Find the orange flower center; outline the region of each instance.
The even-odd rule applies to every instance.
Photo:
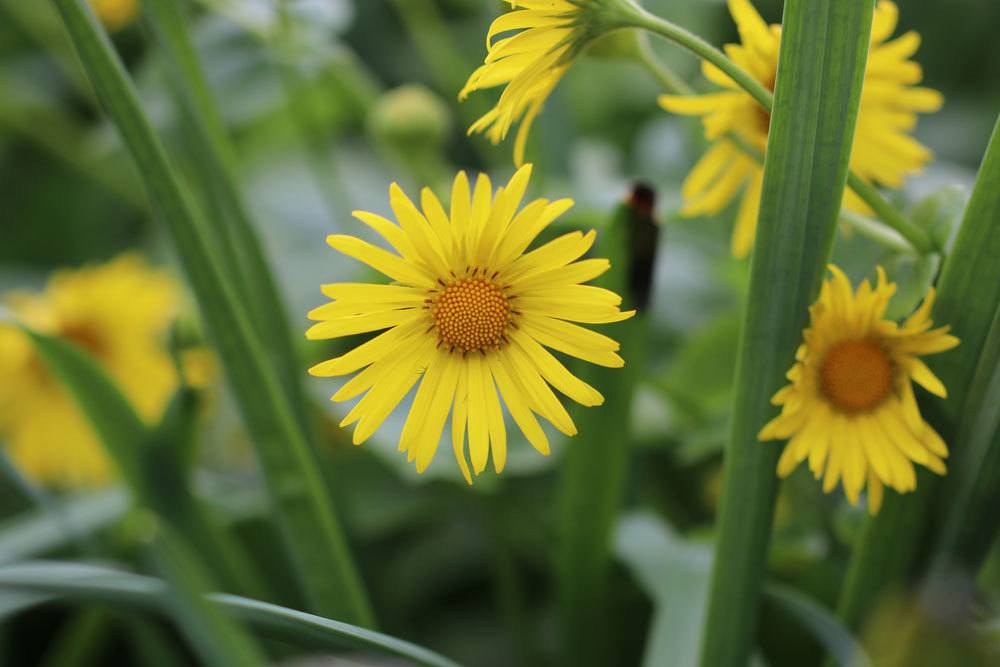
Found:
[[[442,344],[468,351],[500,346],[504,339],[504,333],[511,319],[512,308],[508,299],[500,288],[487,280],[480,278],[464,278],[446,286],[432,307],[432,313]]]
[[[893,368],[889,357],[881,346],[871,340],[858,340],[839,343],[829,350],[820,369],[821,392],[838,408],[849,413],[868,411],[878,406],[891,393],[893,386]]]

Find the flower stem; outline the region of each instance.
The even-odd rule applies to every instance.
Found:
[[[765,109],[770,112],[773,106],[773,94],[751,75],[730,59],[721,51],[697,35],[635,5],[628,10],[628,25],[648,30],[678,44],[720,69]],[[849,172],[848,185],[884,222],[900,234],[922,255],[939,251],[928,233],[907,219],[880,194],[875,187],[853,172]]]
[[[663,88],[667,93],[678,95],[694,95],[694,90],[670,68],[658,59],[653,52],[647,39],[643,35],[640,39],[639,47],[636,52],[636,61],[646,69],[650,74]]]

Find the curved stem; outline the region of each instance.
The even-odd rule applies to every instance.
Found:
[[[927,254],[939,251],[928,233],[905,217],[880,194],[873,185],[851,171],[848,175],[848,186],[860,197],[864,200],[880,219],[910,242],[921,254]]]
[[[692,95],[695,91],[669,67],[656,58],[645,35],[641,35],[639,46],[636,52],[636,61],[647,70],[652,77],[659,83],[666,92],[677,95]]]
[[[721,51],[700,37],[677,25],[650,13],[638,6],[629,6],[625,19],[630,26],[648,30],[678,44],[720,69],[765,109],[770,112],[773,105],[773,94]],[[848,186],[879,216],[882,221],[900,234],[922,255],[939,251],[928,233],[907,219],[880,194],[876,188],[852,171],[848,177]]]

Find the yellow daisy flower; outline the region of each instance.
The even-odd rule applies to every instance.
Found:
[[[469,454],[475,475],[484,470],[491,451],[495,471],[502,472],[506,458],[506,430],[500,398],[528,441],[542,454],[549,454],[548,440],[534,415],[541,415],[567,436],[576,434],[575,424],[549,385],[581,404],[594,407],[604,401],[599,392],[570,373],[545,347],[607,367],[623,367],[618,342],[571,322],[608,323],[630,318],[635,311],[620,312],[621,296],[585,283],[604,273],[611,265],[607,259],[579,259],[592,247],[596,232],[571,232],[530,251],[526,250],[546,227],[572,206],[572,200],[534,200],[518,211],[532,172],[528,164],[494,194],[489,177],[481,174],[472,189],[464,171],[455,176],[449,214],[429,188],[422,189],[420,210],[395,183],[390,188],[390,205],[400,225],[372,213],[357,211],[353,215],[384,238],[394,253],[345,234],[326,238],[331,247],[381,272],[394,282],[387,284],[344,283],[324,285],[322,290],[332,301],[309,312],[309,318],[319,321],[306,332],[309,339],[324,339],[387,330],[341,356],[315,365],[309,373],[322,377],[356,374],[331,397],[338,402],[364,395],[341,422],[342,427],[356,423],[352,442],[360,445],[374,433],[415,384],[419,384],[398,443],[422,473],[435,455],[449,411],[454,452],[466,481],[472,482],[464,441],[468,430]]]
[[[908,59],[919,49],[920,35],[912,31],[888,42],[898,23],[898,7],[890,0],[879,0],[875,13],[870,50],[850,166],[863,179],[889,187],[901,187],[907,176],[920,170],[933,157],[930,151],[907,134],[915,128],[918,114],[939,110],[944,100],[936,90],[914,86],[922,80],[921,66]],[[732,240],[732,253],[739,258],[747,255],[754,242],[763,175],[762,165],[728,137],[735,136],[761,152],[765,151],[771,116],[717,67],[705,62],[703,72],[708,79],[727,90],[699,96],[660,96],[660,104],[666,110],[682,114],[702,116],[706,138],[715,143],[689,173],[682,189],[685,217],[718,213],[744,188]],[[777,25],[768,26],[748,0],[729,0],[729,9],[738,26],[742,44],[726,44],[725,53],[769,90],[774,90],[781,30]],[[862,214],[872,213],[865,203],[848,189],[843,205]]]
[[[523,164],[526,141],[532,123],[541,110],[547,98],[582,50],[606,29],[597,12],[609,4],[618,4],[607,0],[506,0],[513,10],[503,14],[491,24],[486,38],[487,54],[484,64],[474,71],[459,94],[459,99],[464,100],[472,91],[504,85],[504,90],[496,106],[469,127],[469,134],[484,132],[495,145],[505,139],[513,123],[520,123],[515,142],[514,157],[517,167]],[[517,31],[512,36],[493,38]]]
[[[139,0],[88,0],[89,4],[97,17],[109,32],[114,32],[123,28],[133,21],[138,15],[140,10]]]
[[[5,302],[14,319],[44,333],[64,337],[90,353],[111,376],[143,417],[155,421],[178,383],[175,368],[163,344],[163,335],[177,312],[181,293],[179,285],[166,274],[152,269],[139,257],[128,253],[102,265],[57,272],[42,293],[20,291],[6,294]],[[24,473],[38,482],[63,487],[92,487],[107,484],[114,476],[111,463],[82,413],[36,353],[34,345],[19,327],[0,324],[0,420],[0,436],[6,441],[8,454]]]
[[[810,469],[818,479],[824,477],[823,492],[830,492],[841,479],[850,502],[855,504],[867,481],[869,511],[874,515],[881,505],[884,485],[904,494],[917,486],[913,462],[944,475],[948,447],[930,425],[922,419],[910,380],[943,399],[947,396],[944,385],[918,357],[951,349],[960,342],[948,333],[949,327],[934,329],[929,315],[936,295],[933,288],[918,309],[900,325],[884,317],[887,305],[896,288],[880,267],[875,288],[865,279],[855,293],[843,272],[831,265],[832,278],[824,283],[818,300],[810,309],[811,321],[787,378],[792,382],[777,392],[771,402],[783,406],[781,414],[766,425],[759,434],[760,440],[789,439],[776,469],[783,478],[808,457]]]

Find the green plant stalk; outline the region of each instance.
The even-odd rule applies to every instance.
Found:
[[[370,625],[372,616],[365,592],[353,562],[317,462],[279,380],[265,358],[263,348],[213,250],[204,219],[183,186],[142,109],[136,93],[123,66],[83,0],[52,0],[59,10],[98,95],[138,166],[154,206],[168,227],[208,328],[213,336],[272,494],[293,568],[313,608],[329,615]]]
[[[299,647],[323,651],[358,650],[398,657],[426,667],[458,667],[457,663],[414,644],[377,632],[281,606],[226,594],[211,594],[205,597],[215,606],[237,621],[253,628],[256,635],[265,636]],[[167,586],[163,580],[98,566],[63,562],[29,561],[0,567],[0,589],[33,593],[36,597],[25,599],[20,611],[57,599],[101,603],[160,612],[165,609]]]
[[[581,379],[598,388],[605,397],[604,405],[577,409],[574,416],[581,436],[567,444],[559,482],[557,502],[560,532],[557,552],[558,594],[563,630],[564,663],[578,666],[607,664],[611,660],[605,599],[613,528],[622,502],[630,449],[629,418],[634,391],[644,363],[647,322],[645,316],[639,315],[610,327],[607,332],[619,341],[627,362],[624,368],[610,369],[587,365],[576,371]],[[611,268],[599,281],[600,286],[624,295],[627,291],[630,260],[629,231],[638,214],[628,202],[617,208],[608,227],[603,230],[596,254],[611,259]]]
[[[638,6],[627,3],[627,7],[618,19],[625,25],[645,29],[672,41],[719,68],[769,112],[773,110],[773,94],[748,73],[731,60],[721,51],[700,37],[683,28],[650,13]],[[871,185],[850,171],[847,185],[876,212],[885,223],[897,231],[920,253],[925,254],[938,251],[929,234],[906,218],[898,211]]]
[[[985,156],[970,200],[952,250],[943,265],[932,315],[936,325],[949,325],[962,342],[957,348],[928,358],[927,363],[949,390],[949,399],[921,401],[921,409],[927,420],[947,442],[954,444],[967,406],[978,398],[969,391],[1000,300],[1000,237],[996,230],[996,222],[1000,217],[1000,125],[999,121]],[[849,626],[857,627],[880,594],[905,582],[917,561],[930,507],[941,479],[921,470],[916,491],[907,495],[887,494],[879,514],[867,522],[854,551],[838,605],[838,614]],[[960,459],[966,455],[962,449],[956,449],[951,467],[961,469]]]
[[[309,424],[302,382],[305,376],[296,358],[287,314],[270,264],[267,260],[248,205],[238,186],[235,150],[187,29],[180,4],[172,0],[147,0],[142,4],[148,24],[166,58],[179,108],[195,142],[195,162],[203,168],[206,176],[206,200],[218,201],[224,216],[206,226],[219,255],[225,263],[225,271],[235,277],[234,285],[246,306],[254,327],[259,333],[270,360],[277,370],[294,409],[308,434]]]
[[[775,469],[780,447],[756,440],[758,431],[776,412],[768,400],[783,383],[808,318],[808,308],[818,291],[835,232],[858,112],[875,1],[844,3],[837,0],[787,0],[785,10],[776,97],[767,148],[756,247],[752,260],[749,293],[739,347],[730,437],[727,442],[707,624],[702,645],[702,664],[711,667],[745,666],[752,651],[777,485]]]
[[[662,87],[667,93],[675,95],[695,95],[694,89],[689,85],[672,70],[657,58],[653,52],[648,40],[644,34],[642,34],[635,57],[638,63],[644,67],[649,73]]]

